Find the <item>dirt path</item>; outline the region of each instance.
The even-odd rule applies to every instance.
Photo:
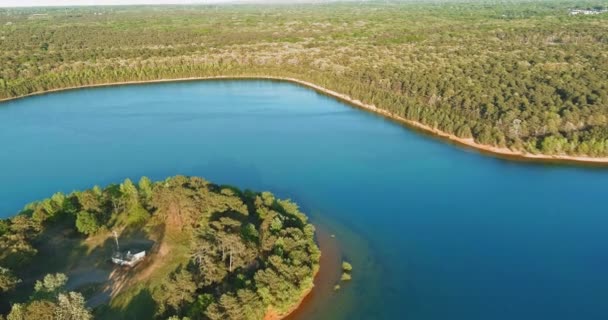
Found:
[[[157,270],[162,266],[164,259],[170,251],[170,247],[166,242],[162,242],[157,252],[152,254],[146,258],[150,263],[143,266],[145,268],[140,272],[136,275],[136,281],[143,281],[147,279]]]

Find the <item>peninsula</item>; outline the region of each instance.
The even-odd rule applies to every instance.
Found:
[[[315,275],[319,269],[320,251],[315,241],[315,229],[292,201],[277,199],[269,192],[242,191],[232,187],[216,185],[196,177],[178,176],[154,183],[145,177],[136,184],[128,179],[121,183],[67,194],[58,193],[47,199],[29,204],[18,215],[0,222],[0,280],[1,312],[15,319],[46,316],[63,312],[82,319],[131,319],[135,317],[150,319],[269,319],[280,319],[292,312],[312,288]]]

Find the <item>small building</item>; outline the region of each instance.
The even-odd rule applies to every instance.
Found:
[[[571,9],[569,13],[571,15],[594,15],[608,12],[608,10],[604,9]]]
[[[146,255],[146,251],[142,251],[137,253],[131,253],[131,251],[126,251],[128,252],[117,252],[113,255],[111,259],[113,263],[122,266],[127,266],[132,267],[144,259]]]

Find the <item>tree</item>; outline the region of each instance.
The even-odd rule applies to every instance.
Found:
[[[13,289],[17,284],[21,282],[21,280],[14,275],[11,270],[6,268],[0,267],[0,292],[5,292]]]
[[[92,313],[85,305],[85,300],[81,294],[76,292],[71,292],[67,293],[61,293],[54,297],[47,299],[33,300],[25,304],[14,304],[6,320],[19,320],[42,319],[65,320],[89,320],[93,319]]]
[[[121,189],[121,185],[112,184],[106,187],[103,192],[104,200],[110,203],[112,207],[114,213],[118,213],[124,210],[125,204],[124,198]]]
[[[179,271],[173,273],[161,286],[160,290],[155,291],[155,300],[159,301],[159,306],[161,313],[169,307],[178,312],[179,312],[185,303],[190,303],[194,301],[194,294],[197,288],[196,284],[193,280],[192,274],[182,267]]]
[[[86,235],[91,235],[98,231],[100,227],[95,215],[86,211],[82,211],[77,214],[76,223],[76,227],[78,231]]]
[[[218,248],[215,243],[208,241],[205,239],[198,239],[197,244],[193,253],[192,259],[197,268],[196,276],[201,285],[208,286],[221,281],[227,275],[227,268],[226,268],[222,258],[218,255]]]
[[[127,205],[127,207],[129,207],[139,202],[138,199],[138,190],[130,179],[125,179],[123,183],[120,186],[120,190],[124,198]]]
[[[280,217],[278,216],[276,216],[272,221],[270,226],[270,230],[274,232],[276,232],[280,231],[283,227],[283,223]]]
[[[235,269],[233,268],[244,266],[248,261],[254,257],[250,254],[253,252],[248,252],[247,247],[243,242],[242,238],[240,235],[232,233],[224,233],[222,232],[217,234],[222,251],[222,261],[227,260],[228,264],[228,271],[231,272]]]
[[[60,192],[53,194],[51,198],[46,200],[42,203],[44,208],[50,216],[51,215],[52,215],[63,208],[63,206],[65,199],[66,198],[64,194]]]
[[[189,310],[188,313],[189,314],[191,318],[200,318],[211,304],[215,302],[215,299],[213,295],[208,293],[198,295],[196,299],[192,305],[191,305]]]
[[[140,195],[142,199],[142,202],[146,205],[150,203],[152,195],[152,183],[150,179],[145,176],[140,179],[138,184],[139,190]]]
[[[258,243],[259,241],[259,233],[254,225],[250,223],[247,223],[242,229],[242,235],[245,240],[249,242]]]
[[[50,299],[56,295],[63,290],[68,280],[68,278],[65,274],[61,273],[54,274],[48,274],[44,277],[42,281],[38,280],[35,284],[34,289],[34,299]]]
[[[286,310],[295,305],[305,291],[311,288],[314,271],[318,270],[319,250],[314,241],[314,227],[307,223],[307,219],[292,202],[275,199],[272,194],[243,193],[236,189],[217,186],[198,178],[176,177],[142,187],[151,191],[151,206],[155,211],[154,219],[145,218],[137,231],[165,220],[170,223],[175,216],[180,216],[182,228],[165,228],[162,235],[176,239],[171,245],[179,259],[185,258],[184,263],[167,275],[155,274],[155,281],[143,289],[150,293],[156,304],[156,316],[160,318],[170,316],[181,317],[223,319],[261,319],[270,307],[280,310]],[[14,305],[10,315],[11,320],[42,319],[70,320],[77,319],[91,319],[91,311],[85,308],[84,298],[78,293],[66,291],[67,276],[59,273],[47,275],[35,283],[34,292],[27,303]],[[72,227],[86,234],[93,232],[100,224],[96,217],[107,215],[112,223],[127,223],[134,215],[133,210],[138,208],[149,214],[139,202],[123,210],[115,211],[113,204],[117,198],[125,204],[130,187],[125,182],[122,193],[119,186],[73,193],[66,196],[64,203],[83,196],[93,199],[89,208],[95,207],[96,198],[100,199],[99,211],[83,210],[83,203],[75,204],[80,210]],[[59,220],[40,224],[30,218],[30,213],[43,206],[35,203],[28,206],[20,216],[11,219],[6,235],[0,236],[0,259],[5,262],[5,256],[16,248],[28,247],[33,239],[41,239],[46,229]],[[7,270],[3,272],[6,276],[5,287],[12,287],[15,281]],[[261,215],[255,214],[259,209],[267,213]],[[139,191],[140,197],[146,192]]]
[[[89,320],[93,319],[91,311],[85,307],[85,299],[80,293],[74,292],[63,293],[63,291],[68,279],[64,274],[59,273],[55,274],[49,274],[44,277],[42,281],[36,281],[34,288],[34,293],[28,303],[22,304],[14,304],[6,320],[52,319],[55,320]]]
[[[57,305],[54,311],[54,315],[56,320],[87,320],[94,319],[89,309],[85,307],[85,300],[83,296],[79,293],[75,292],[70,292],[66,294],[59,294],[57,298]]]
[[[27,309],[27,305],[18,303],[16,303],[11,307],[11,311],[10,312],[7,316],[7,320],[27,320],[26,315]]]
[[[13,306],[10,314],[8,314],[14,318],[27,320],[30,319],[49,319],[50,316],[53,315],[56,305],[54,302],[47,300],[36,300],[27,304],[23,304],[18,306]]]
[[[10,230],[9,222],[8,220],[4,220],[0,219],[0,237],[5,234]]]
[[[545,138],[544,138],[541,144],[541,149],[544,153],[551,154],[560,154],[564,152],[565,146],[567,144],[567,140],[565,138],[558,136],[549,136]]]
[[[95,189],[91,190],[88,190],[77,194],[78,200],[81,206],[83,211],[92,212],[100,212],[103,210],[101,200],[101,194],[94,191]],[[96,188],[99,189],[99,187]]]
[[[469,138],[473,137],[473,135],[469,126],[465,125],[462,125],[458,130],[456,133],[457,136],[461,138],[469,139]]]

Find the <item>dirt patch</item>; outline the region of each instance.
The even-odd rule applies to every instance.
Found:
[[[103,304],[107,303],[129,285],[133,276],[140,270],[139,266],[132,268],[116,266],[111,261],[111,257],[116,249],[116,243],[114,238],[109,235],[99,235],[84,242],[87,249],[85,254],[79,258],[77,263],[64,272],[70,277],[67,287],[69,290],[82,291],[87,291],[87,305],[93,308]],[[154,242],[146,238],[144,234],[129,234],[119,238],[120,250],[149,250],[154,246]]]
[[[153,253],[148,257],[146,257],[146,261],[142,264],[142,270],[137,274],[136,279],[138,281],[143,281],[149,278],[154,272],[160,268],[163,264],[164,259],[170,251],[170,247],[166,242],[162,242],[159,246],[157,252]]]

